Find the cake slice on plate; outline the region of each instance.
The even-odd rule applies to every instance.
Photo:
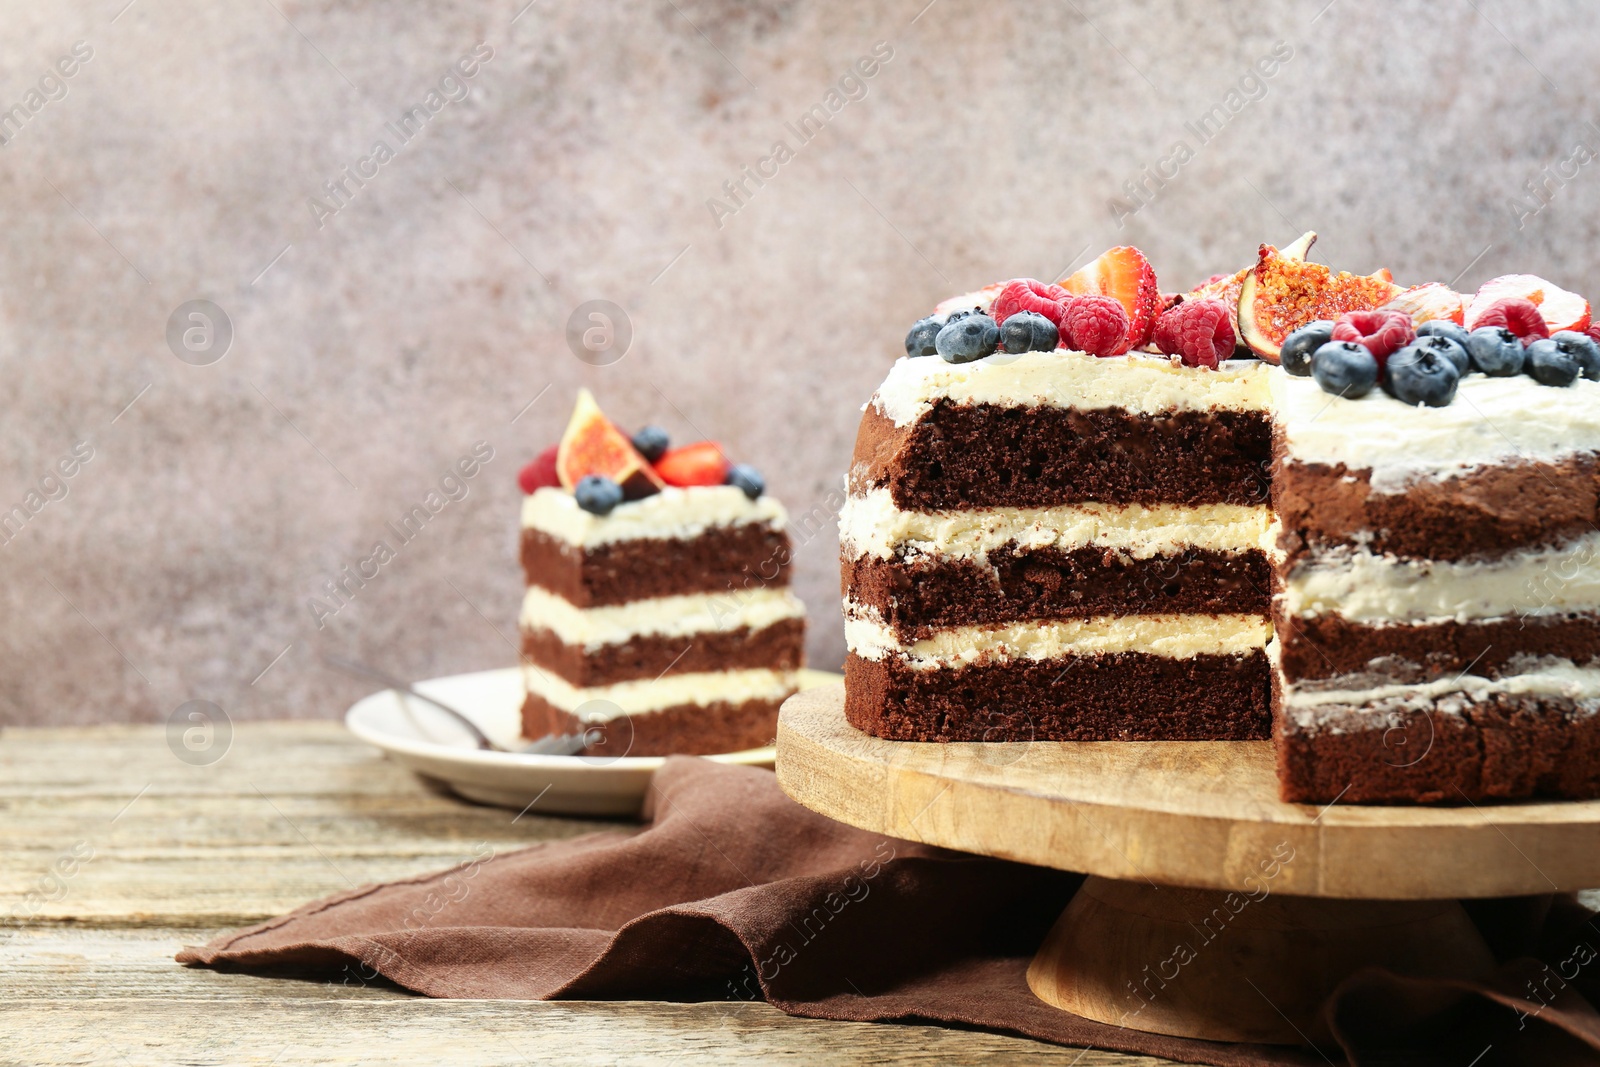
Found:
[[[797,672],[803,664],[804,607],[789,589],[790,553],[786,512],[750,466],[729,464],[718,445],[709,441],[669,450],[665,433],[651,426],[630,438],[607,420],[584,389],[563,439],[522,470],[521,556],[527,585],[519,625],[527,693],[522,715],[525,736],[588,731],[591,756],[706,754],[746,750],[771,743],[779,704],[797,689]]]

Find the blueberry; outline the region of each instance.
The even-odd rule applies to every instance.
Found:
[[[1416,328],[1416,333],[1418,338],[1430,336],[1444,336],[1456,342],[1465,352],[1470,333],[1462,326],[1449,319],[1432,319],[1424,322]]]
[[[1025,311],[1011,314],[1000,327],[1000,348],[1007,353],[1016,354],[1028,351],[1049,351],[1055,349],[1059,341],[1059,331],[1055,324],[1039,313]]]
[[[580,479],[574,492],[577,503],[584,510],[600,516],[608,515],[623,499],[623,489],[614,479],[597,475],[587,475]]]
[[[1526,372],[1543,385],[1558,387],[1570,386],[1577,378],[1581,369],[1578,357],[1563,349],[1555,339],[1543,338],[1535,341],[1526,347]]]
[[[654,464],[669,447],[669,436],[663,428],[652,425],[641,428],[632,438],[633,447],[649,462]]]
[[[905,338],[905,349],[908,357],[917,357],[936,355],[935,337],[944,324],[932,316],[918,320],[912,327]]]
[[[747,464],[735,464],[729,470],[726,480],[727,484],[738,487],[752,500],[759,498],[765,490],[765,483],[763,477],[754,467]]]
[[[975,312],[946,323],[936,336],[936,345],[940,356],[948,362],[955,363],[971,362],[993,354],[998,347],[1000,330],[993,320],[986,314]]]
[[[1323,391],[1353,399],[1367,394],[1373,387],[1378,377],[1378,363],[1368,349],[1359,343],[1344,341],[1330,341],[1316,349],[1310,360],[1311,375]]]
[[[1488,326],[1473,330],[1469,335],[1466,347],[1473,367],[1487,375],[1499,377],[1516,375],[1522,372],[1525,355],[1524,348],[1519,338],[1506,327]]]
[[[1551,339],[1564,351],[1571,355],[1577,360],[1582,377],[1589,380],[1600,380],[1600,345],[1587,333],[1577,331],[1563,330],[1552,334]]]
[[[1461,376],[1452,358],[1432,345],[1415,343],[1404,347],[1387,358],[1386,369],[1392,394],[1403,403],[1413,406],[1421,404],[1433,407],[1447,406],[1453,399]],[[1455,347],[1447,338],[1443,338],[1445,343]]]
[[[1419,336],[1414,343],[1416,347],[1429,349],[1448,359],[1456,368],[1458,379],[1467,375],[1470,370],[1470,358],[1467,350],[1452,337],[1442,333],[1436,333],[1424,336]]]
[[[1327,320],[1319,320],[1301,327],[1289,334],[1280,350],[1280,362],[1285,371],[1294,376],[1307,376],[1311,374],[1311,356],[1322,346],[1330,341],[1334,322]]]

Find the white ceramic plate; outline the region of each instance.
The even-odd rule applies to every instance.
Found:
[[[348,710],[344,721],[352,732],[416,773],[440,781],[465,799],[519,810],[536,803],[538,812],[597,815],[638,815],[651,774],[663,764],[664,757],[595,757],[515,754],[478,749],[465,728],[424,701],[403,697],[392,689],[365,696]],[[418,682],[414,688],[466,714],[494,743],[510,747],[520,742],[520,712],[525,693],[519,668],[504,668]],[[707,757],[715,761],[741,765],[772,767],[775,749],[768,747]],[[840,674],[804,669],[800,681],[802,689],[840,681]]]

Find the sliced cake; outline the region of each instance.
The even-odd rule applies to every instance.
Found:
[[[522,730],[528,738],[588,730],[590,755],[716,754],[770,744],[779,704],[794,692],[803,657],[804,607],[789,589],[790,547],[784,509],[749,466],[730,466],[714,442],[668,450],[664,432],[650,427],[630,439],[605,420],[585,390],[564,440],[523,470],[521,556],[527,585],[520,620],[526,690]]]
[[[1058,286],[1022,278],[947,302],[910,330],[906,350],[864,410],[840,524],[847,655],[846,715],[860,730],[904,741],[1275,739],[1282,797],[1298,802],[1461,802],[1531,796],[1600,797],[1600,354],[1586,301],[1530,274],[1495,278],[1469,299],[1437,283],[1402,289],[1385,272],[1352,276],[1308,261],[1310,233],[1281,250],[1263,244],[1256,265],[1177,296],[1155,297],[1154,275],[1134,249],[1115,249]]]

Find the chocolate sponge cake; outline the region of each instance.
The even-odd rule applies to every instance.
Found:
[[[1600,797],[1600,357],[1586,301],[1529,274],[1495,278],[1469,299],[1438,283],[1402,289],[1385,272],[1354,277],[1306,261],[1311,233],[1282,251],[1262,245],[1257,266],[1153,302],[1154,274],[1135,249],[1116,249],[1057,286],[1023,278],[949,301],[912,328],[900,359],[864,409],[840,520],[848,721],[877,737],[918,741],[1274,740],[1282,799],[1303,802],[1471,802],[1532,796]]]
[[[797,671],[803,666],[804,608],[789,588],[790,551],[785,510],[750,467],[730,466],[717,445],[708,441],[668,451],[664,433],[651,428],[629,439],[607,422],[585,393],[563,443],[523,469],[520,550],[526,585],[519,621],[526,696],[522,714],[524,736],[583,733],[589,756],[717,754],[766,746],[774,736],[778,708],[797,688]]]
[[[880,736],[911,740],[1265,739],[1270,727],[1267,678],[1271,599],[1270,424],[1265,364],[1231,360],[1202,377],[1164,357],[1134,353],[1105,359],[1063,350],[1025,353],[956,365],[933,359],[902,359],[868,404],[859,432],[841,524],[847,645],[847,717],[859,727]]]
[[[1357,399],[1326,396],[1312,381],[1279,372],[1273,380],[1277,425],[1274,500],[1283,528],[1283,589],[1277,604],[1280,769],[1286,800],[1453,800],[1541,795],[1586,797],[1600,794],[1600,534],[1596,529],[1600,439],[1600,381],[1577,379],[1564,388],[1547,388],[1530,377],[1466,376],[1449,406],[1406,409],[1378,391]],[[1397,413],[1407,420],[1403,434],[1392,431]]]

